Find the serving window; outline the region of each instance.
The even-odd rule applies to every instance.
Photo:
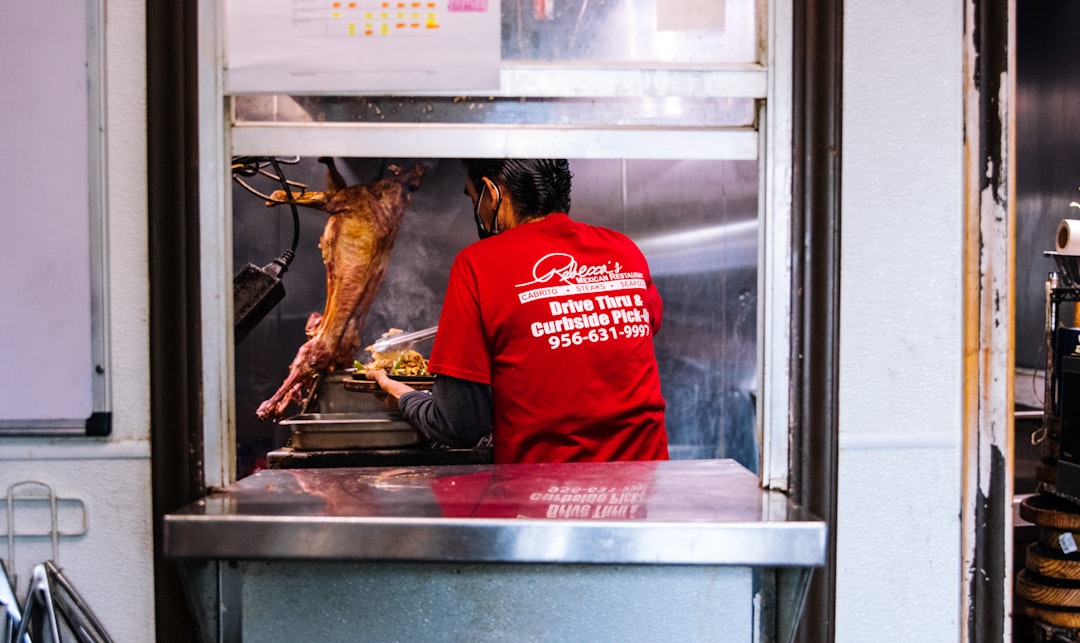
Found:
[[[569,157],[574,176],[571,217],[624,231],[644,249],[665,304],[664,328],[656,338],[673,458],[731,457],[761,475],[766,484],[783,486],[786,475],[788,244],[790,140],[786,78],[789,2],[661,3],[655,0],[502,1],[497,89],[336,92],[229,91],[227,67],[222,80],[204,80],[221,102],[204,101],[203,116],[221,118],[227,125],[220,141],[209,131],[204,149],[218,151],[222,159],[249,156],[289,159],[288,178],[320,190],[326,186],[325,170],[316,157],[333,156],[348,181],[369,181],[386,163],[422,161],[431,169],[403,220],[389,272],[363,329],[364,346],[388,328],[420,329],[436,323],[453,254],[475,238],[469,199],[462,195],[462,157]],[[217,440],[208,440],[208,474],[227,480],[245,475],[264,451],[283,441],[283,429],[256,420],[252,410],[279,385],[300,343],[308,314],[323,310],[326,275],[316,245],[326,214],[301,210],[301,241],[295,262],[284,277],[287,296],[243,342],[232,342],[231,279],[244,263],[264,263],[288,246],[293,226],[285,208],[270,208],[231,182],[220,165],[206,165],[203,185],[217,185],[221,191],[204,190],[203,254],[227,257],[225,265],[204,273],[205,344],[221,348],[208,363],[207,384],[226,382],[220,401],[210,400],[207,425],[219,427]]]

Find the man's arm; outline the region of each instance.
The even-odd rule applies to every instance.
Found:
[[[375,381],[391,397],[406,420],[432,441],[454,447],[472,447],[491,431],[493,413],[491,389],[488,385],[443,375],[436,376],[431,393],[416,390],[406,384],[392,379],[382,371],[373,370],[367,372],[367,378]]]

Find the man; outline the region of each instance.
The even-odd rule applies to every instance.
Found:
[[[566,159],[466,159],[466,193],[472,200],[480,240],[461,251],[454,261],[428,369],[437,375],[431,393],[417,391],[377,370],[366,374],[395,400],[404,417],[432,440],[454,446],[473,446],[490,431],[497,463],[644,460],[668,459],[664,407],[652,337],[660,327],[662,304],[643,254],[627,236],[609,229],[573,221],[568,217],[572,176]]]

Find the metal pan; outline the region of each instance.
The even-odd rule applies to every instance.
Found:
[[[341,384],[344,391],[351,393],[381,393],[381,388],[372,380],[368,380],[363,373],[356,373],[349,378],[345,378]],[[419,376],[391,375],[390,379],[402,382],[417,390],[432,390],[435,378],[434,376]]]
[[[421,442],[421,434],[398,414],[384,411],[359,413],[319,413],[301,414],[282,420],[280,424],[291,427],[290,446],[298,450],[384,449],[415,446]]]

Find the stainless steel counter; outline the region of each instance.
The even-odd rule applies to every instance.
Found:
[[[164,518],[164,554],[180,564],[208,637],[220,640],[345,639],[362,630],[374,640],[501,640],[508,631],[532,640],[602,639],[792,641],[813,568],[826,562],[826,524],[788,502],[784,495],[759,489],[757,477],[732,460],[681,460],[668,462],[535,465],[464,465],[263,470]]]
[[[261,471],[165,518],[164,553],[170,558],[393,560],[694,564],[769,566],[818,566],[825,561],[826,525],[791,504],[782,494],[760,490],[756,476],[731,460],[688,461],[527,465],[494,465]]]

